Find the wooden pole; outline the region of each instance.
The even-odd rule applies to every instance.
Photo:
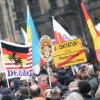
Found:
[[[49,66],[49,62],[47,62],[47,69],[49,82],[49,86],[51,87],[51,79],[50,81],[51,75]]]
[[[5,71],[6,78],[7,80],[7,84],[8,88],[10,88],[9,83],[8,77],[8,73],[6,67],[4,63],[3,53],[2,50],[1,42],[0,40],[0,45],[1,53],[2,61]]]

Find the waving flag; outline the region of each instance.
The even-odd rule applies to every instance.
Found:
[[[27,39],[27,34],[23,28],[21,26],[22,36],[22,40],[23,40],[25,45],[29,45]],[[30,64],[32,68],[32,45],[30,45],[28,53],[28,59],[27,57],[28,63],[29,64]]]
[[[40,64],[40,56],[38,47],[39,43],[38,35],[36,31],[35,26],[33,22],[31,14],[29,10],[29,7],[27,7],[27,40],[30,45],[32,45],[32,64],[35,65]]]
[[[27,34],[23,28],[21,26],[22,38],[22,39],[26,46],[28,44],[27,41]]]
[[[59,43],[70,40],[74,40],[73,39],[70,35],[58,22],[53,18],[52,17],[53,22],[53,26],[55,39],[56,43]]]
[[[99,32],[98,32],[93,24],[93,23],[90,17],[89,16],[85,6],[83,2],[81,2],[81,6],[86,20],[86,22],[90,31],[90,33],[92,37],[95,49],[98,62],[100,62],[100,36]]]
[[[100,35],[100,23],[98,23],[95,27],[99,33]]]
[[[30,73],[32,70],[32,66],[33,65],[29,64],[28,58],[27,60],[28,56],[29,47],[28,46],[18,45],[19,44],[10,43],[2,41],[1,44],[1,49],[2,53],[3,63],[5,67],[6,68],[8,73],[7,73],[8,75],[6,76],[11,77],[17,77],[24,76],[28,76],[32,73]]]
[[[53,18],[52,17],[53,22],[53,26],[55,39],[56,45],[55,43],[54,49],[55,47],[54,52],[54,62],[56,67],[59,68],[67,66],[73,65],[73,64],[69,62],[77,62],[75,60],[80,57],[84,57],[84,58],[81,59],[84,59],[85,58],[85,59],[84,61],[80,62],[81,63],[86,62],[86,59],[85,55],[83,48],[81,49],[83,50],[78,50],[78,52],[74,52],[74,54],[72,54],[70,52],[69,53],[67,53],[63,54],[65,52],[63,51],[62,50],[62,55],[61,53],[61,49],[59,52],[58,49],[59,51],[58,47],[60,47],[57,45],[62,45],[62,42],[67,43],[65,41],[73,40],[73,39],[67,31]],[[66,55],[69,54],[70,53],[71,55],[69,56]],[[62,49],[63,50],[65,49],[66,48]],[[77,65],[79,62],[78,60],[78,62]],[[77,63],[73,63],[75,64]],[[81,41],[80,42],[81,44]],[[57,61],[58,60],[60,61]]]
[[[22,40],[23,40],[25,45],[28,45],[27,38],[27,34],[23,28],[21,26],[22,36]],[[29,51],[28,53],[31,59],[30,58],[31,65],[32,63],[32,46],[30,46]],[[40,65],[45,64],[47,63],[43,61],[41,57],[40,58]]]

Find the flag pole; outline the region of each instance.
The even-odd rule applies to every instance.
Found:
[[[28,78],[27,76],[27,80],[28,90],[30,96],[30,87],[28,82]]]
[[[10,89],[8,77],[7,76],[7,72],[8,74],[6,67],[4,63],[3,52],[2,51],[1,40],[0,42],[1,54],[3,66],[4,66],[6,76],[7,82],[8,89],[9,87]]]
[[[48,75],[49,85],[51,88],[51,79],[50,81],[51,75],[49,66],[49,62],[47,62],[47,69]]]

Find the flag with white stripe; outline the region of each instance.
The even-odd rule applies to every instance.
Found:
[[[8,73],[7,73],[8,75],[7,76],[11,78],[11,77],[15,77],[28,76],[32,74],[33,73],[29,73],[32,71],[32,57],[31,48],[28,46],[15,44],[13,43],[9,43],[2,41],[1,43],[1,47],[2,53],[3,63],[5,67],[6,68]],[[27,74],[24,74],[25,73]]]

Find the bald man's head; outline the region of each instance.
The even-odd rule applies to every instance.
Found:
[[[30,93],[32,97],[36,97],[40,96],[40,92],[41,93],[39,86],[38,88],[38,85],[32,85],[30,88]]]

